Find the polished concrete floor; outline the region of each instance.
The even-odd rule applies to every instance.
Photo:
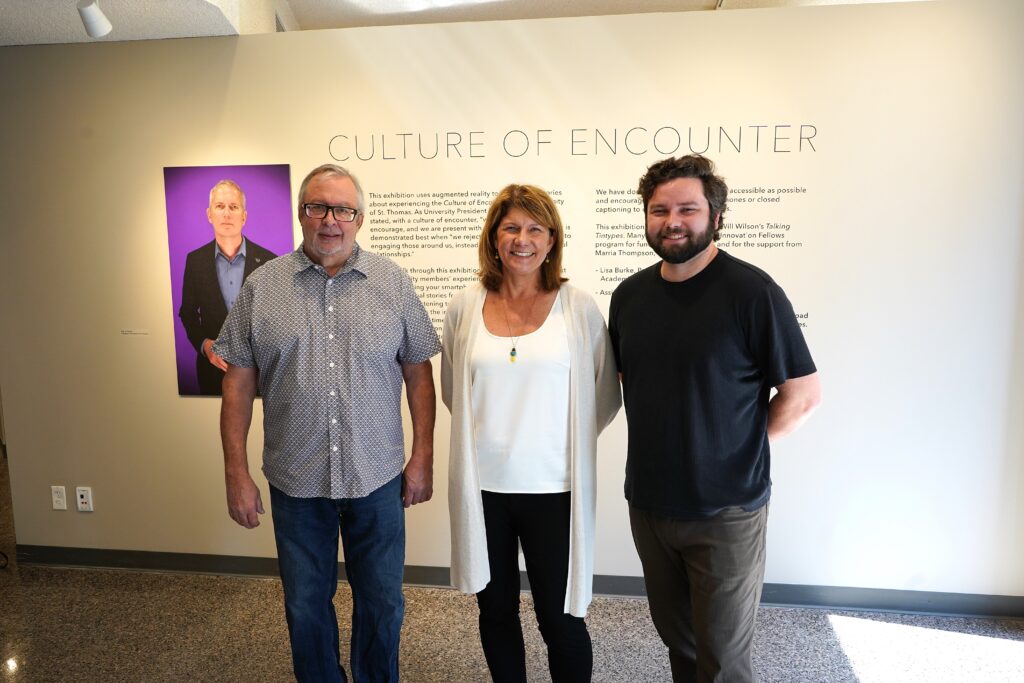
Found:
[[[0,550],[11,556],[12,565],[0,570],[0,682],[99,681],[228,681],[249,682],[292,680],[280,582],[275,579],[16,565],[6,465],[0,458]],[[1024,621],[855,613],[763,607],[759,612],[754,664],[762,682],[965,682],[1024,681]],[[489,680],[478,640],[475,600],[449,589],[406,587],[407,613],[402,636],[401,667],[404,682],[469,682]],[[595,645],[594,681],[654,682],[670,680],[666,653],[649,619],[646,601],[640,598],[596,598],[587,619]],[[529,594],[523,595],[530,681],[548,681],[545,652],[530,611]],[[341,583],[336,600],[343,642],[347,641],[351,602],[347,586]]]

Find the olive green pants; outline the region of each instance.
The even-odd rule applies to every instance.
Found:
[[[737,507],[725,509],[713,518],[705,520],[683,520],[666,517],[630,508],[630,521],[635,544],[642,563],[652,619],[659,634],[668,647],[674,682],[748,683],[755,680],[751,657],[756,613],[760,600],[764,574],[767,509],[767,505],[749,513]]]

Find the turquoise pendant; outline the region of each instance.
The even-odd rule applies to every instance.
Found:
[[[516,362],[517,352],[515,348],[516,347],[513,347],[510,352],[509,356],[509,360],[512,364]]]

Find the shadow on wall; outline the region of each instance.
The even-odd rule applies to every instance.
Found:
[[[1024,422],[1019,418],[1024,412],[1024,239],[1021,239],[1016,269],[1017,273],[1016,294],[1008,314],[1013,316],[1012,353],[1004,422],[1006,428],[1003,452],[1004,463],[1000,498],[998,502],[999,518],[1009,524],[1010,538],[1024,538],[1024,499],[1018,494],[1024,487],[1024,460],[1019,456],[1024,450]],[[1000,547],[997,556],[992,563],[996,580],[1005,585],[1019,585],[1019,577],[1013,573],[1008,555],[1018,551],[1011,543],[1011,547]],[[1017,207],[1019,227],[1024,229],[1024,196]]]
[[[2,437],[2,426],[0,426],[0,571],[10,572],[15,570],[16,547],[10,482],[7,455],[5,442]]]

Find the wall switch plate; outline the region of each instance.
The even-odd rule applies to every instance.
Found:
[[[94,510],[93,505],[93,500],[91,487],[83,486],[78,486],[76,490],[77,509],[81,512],[91,512]]]
[[[57,510],[66,510],[67,506],[66,491],[64,486],[51,486],[52,509]]]

